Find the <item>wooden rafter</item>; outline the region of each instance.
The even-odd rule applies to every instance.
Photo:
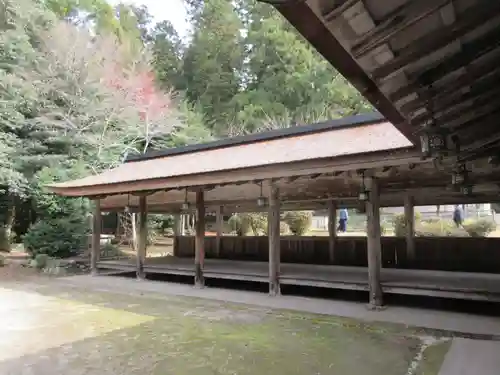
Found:
[[[500,71],[500,68],[497,59],[488,59],[487,62],[480,64],[475,64],[468,67],[467,74],[463,75],[442,87],[438,85],[436,86],[436,82],[426,82],[424,86],[423,83],[418,77],[414,77],[408,85],[404,86],[390,94],[390,99],[395,102],[400,100],[416,92],[419,97],[412,100],[409,104],[413,102],[421,102],[430,98],[430,94],[427,88],[429,86],[439,87],[438,92],[434,93],[436,98],[443,96],[446,96],[463,88],[478,80],[486,77],[490,74],[494,74]]]
[[[391,37],[426,17],[452,0],[420,0],[410,2],[410,4],[405,3],[392,12],[383,19],[378,22],[376,27],[372,29],[354,41],[352,45],[351,52],[356,59],[388,42]]]
[[[489,88],[493,83],[496,84],[500,79],[500,67],[496,61],[495,65],[497,68],[491,71],[487,70],[481,71],[477,71],[477,75],[470,71],[442,87],[436,88],[434,90],[422,89],[417,92],[419,97],[403,105],[400,109],[405,113],[409,113],[425,106],[428,101],[434,103],[434,109],[436,105],[450,105],[452,100],[463,93],[468,86],[472,92],[479,93],[485,89]]]
[[[323,12],[323,17],[326,21],[330,22],[334,20],[338,17],[344,12],[351,7],[357,3],[362,0],[347,0],[338,5],[334,6],[333,8],[324,13]]]
[[[420,74],[418,80],[421,82],[434,82],[463,67],[467,66],[479,58],[496,49],[500,46],[500,26],[490,31],[481,37],[467,43],[462,44],[461,49],[456,53],[443,60],[439,64],[428,69]]]
[[[399,52],[396,57],[384,65],[376,69],[372,73],[372,78],[379,82],[387,77],[397,73],[408,65],[444,47],[492,19],[497,17],[500,10],[500,2],[487,2],[483,1],[470,9],[456,22],[439,30],[439,34],[429,33],[415,41]]]
[[[337,17],[339,13],[334,10],[321,17],[304,1],[295,1],[290,3],[278,4],[275,5],[276,9],[308,40],[327,61],[334,62],[335,68],[359,90],[369,102],[373,104],[379,111],[384,116],[413,143],[418,145],[419,140],[407,120],[389,100],[375,83],[359,64],[354,62],[350,52],[346,50],[340,41],[335,38],[328,26],[329,20]],[[347,3],[354,5],[357,1],[348,0],[339,10],[348,9]]]
[[[445,113],[453,111],[457,107],[461,108],[465,104],[474,102],[490,96],[498,94],[500,83],[500,75],[494,79],[485,80],[478,84],[471,87],[470,90],[464,93],[457,92],[456,95],[452,95],[439,101],[429,101],[432,105],[432,109],[436,114],[441,112]],[[431,116],[432,114],[428,112],[427,116],[422,114],[421,118],[425,118]],[[415,118],[413,123],[420,121]]]
[[[498,124],[500,120],[500,114],[499,116],[500,109],[499,109],[487,114],[483,114],[474,118],[474,120],[463,123],[458,126],[451,129],[452,133],[450,134],[455,134],[459,136],[462,141],[461,144],[463,144],[469,140],[482,137],[489,136],[493,130],[498,130]]]
[[[439,124],[443,127],[448,129],[455,130],[461,128],[464,124],[471,123],[478,121],[487,115],[495,113],[499,110],[497,101],[493,100],[483,105],[475,105],[473,110],[468,109],[464,109],[463,113],[459,114],[454,120],[450,120],[444,123]]]
[[[498,103],[498,94],[500,94],[500,87],[497,88],[472,98],[465,102],[457,102],[457,106],[446,108],[446,111],[439,113],[432,113],[428,112],[412,119],[412,124],[415,126],[422,125],[430,121],[434,118],[437,125],[445,125],[463,116],[469,112],[475,113],[479,107]]]

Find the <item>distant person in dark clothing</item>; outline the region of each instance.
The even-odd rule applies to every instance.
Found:
[[[339,223],[338,230],[341,232],[346,232],[347,225],[348,215],[347,209],[341,209],[339,213]]]
[[[462,225],[463,221],[463,210],[460,205],[456,205],[453,214],[453,220],[457,227],[459,227]]]

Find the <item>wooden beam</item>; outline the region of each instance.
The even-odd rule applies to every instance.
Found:
[[[466,124],[474,124],[482,118],[493,114],[498,112],[499,109],[497,100],[492,100],[484,104],[478,103],[471,109],[470,107],[466,107],[451,120],[437,124],[440,126],[453,131],[463,127]]]
[[[496,99],[500,93],[500,87],[496,86],[482,92],[478,93],[469,92],[454,100],[447,106],[441,106],[441,108],[437,109],[442,114],[437,118],[437,122],[441,118],[445,116],[449,120],[444,120],[444,122],[448,122],[460,116],[455,115],[467,109],[467,108],[473,110],[477,106],[487,103],[491,102],[491,99]]]
[[[450,175],[439,183],[433,186],[414,184],[408,187],[402,186],[384,190],[380,198],[380,204],[384,207],[403,207],[406,194],[410,193],[414,196],[415,206],[426,205],[437,205],[454,204],[463,200],[466,203],[488,203],[498,201],[498,193],[493,194],[487,193],[471,197],[465,197],[459,193],[446,190],[446,186],[449,185]],[[289,205],[282,202],[280,207],[282,211],[303,210],[312,210],[327,209],[327,202],[332,197],[326,197],[321,201],[313,201]],[[333,198],[337,203],[338,207],[353,208],[359,208],[359,203],[358,196],[352,192],[350,195],[345,195],[341,197]],[[255,205],[249,205],[236,207],[228,204],[227,209],[233,212],[267,212],[268,207],[262,208]],[[500,185],[500,177],[497,176],[491,179],[485,179],[473,178],[473,184],[494,183]],[[162,208],[159,212],[167,212],[172,209],[168,207],[166,209]],[[149,212],[156,212],[154,207],[150,207]]]
[[[497,103],[497,96],[500,92],[500,88],[495,88],[494,90],[480,95],[472,100],[470,100],[466,103],[460,103],[453,107],[448,107],[446,112],[434,113],[434,117],[432,113],[428,112],[424,114],[417,116],[411,120],[412,126],[420,126],[430,121],[434,118],[437,126],[441,124],[449,126],[450,122],[460,118],[469,112],[477,112],[477,108],[489,106],[493,109],[497,107],[495,104]]]
[[[91,252],[90,256],[91,264],[91,274],[95,277],[98,273],[98,269],[97,264],[99,260],[101,251],[100,243],[102,227],[102,217],[100,205],[100,200],[96,199],[94,202],[94,211],[92,215],[92,229]]]
[[[147,208],[147,196],[139,196],[139,220],[138,237],[137,260],[137,265],[136,275],[138,279],[145,279],[144,265],[146,257],[148,233],[147,220],[148,213]]]
[[[174,236],[180,236],[182,232],[182,224],[181,215],[180,213],[176,213],[172,216],[174,217],[174,221],[173,228]]]
[[[329,258],[330,264],[334,264],[335,254],[335,247],[337,239],[337,202],[333,200],[328,200],[328,221],[329,243]]]
[[[394,11],[387,15],[384,19],[377,22],[377,26],[361,36],[361,37],[354,41],[351,51],[355,58],[359,58],[376,48],[384,44],[389,42],[390,38],[410,26],[421,20],[441,7],[450,2],[450,0],[421,0],[403,4]]]
[[[351,7],[361,0],[345,0],[339,5],[335,5],[333,8],[326,12],[322,14],[323,17],[325,21],[329,22],[334,20],[338,17],[344,12]],[[334,4],[337,2],[333,2]]]
[[[275,296],[280,294],[280,284],[279,280],[280,268],[280,204],[279,189],[274,184],[270,184],[269,189],[268,225],[269,256],[269,294]]]
[[[499,111],[500,113],[500,107],[499,109],[489,114],[481,114],[473,119],[472,121],[468,121],[457,126],[451,129],[451,134],[459,137],[460,146],[461,150],[467,148],[467,145],[474,141],[478,140],[482,137],[488,137],[498,129],[498,125],[500,118]]]
[[[203,272],[205,253],[204,239],[205,237],[205,211],[204,192],[200,190],[196,192],[196,218],[195,251],[195,286],[200,287],[204,287],[204,279]]]
[[[223,229],[223,207],[221,206],[217,206],[216,209],[216,249],[215,247],[216,256],[219,257],[221,248],[221,240]]]
[[[370,297],[369,302],[369,307],[373,309],[380,308],[383,304],[383,299],[380,274],[381,274],[381,240],[380,217],[380,193],[377,179],[368,177],[367,180],[367,184],[369,188],[369,199],[366,203],[367,225],[367,242],[368,264],[368,273]]]
[[[348,4],[344,3],[339,9],[328,12],[322,17],[305,1],[295,1],[275,5],[276,9],[288,20],[321,55],[335,67],[338,72],[342,75],[357,89],[362,93],[367,100],[377,108],[380,113],[384,116],[413,143],[419,145],[419,140],[407,120],[389,100],[371,78],[354,59],[332,32],[328,25],[328,20],[333,19],[360,0],[348,0]]]
[[[415,92],[420,96],[407,104],[411,106],[415,102],[423,102],[426,100],[431,100],[428,89],[429,85],[437,88],[433,94],[436,99],[445,98],[454,93],[462,91],[464,87],[470,86],[473,83],[488,77],[490,75],[495,75],[500,72],[500,68],[496,59],[488,59],[487,62],[480,64],[473,64],[467,68],[467,73],[462,75],[456,79],[442,87],[436,84],[436,82],[426,82],[423,87],[424,83],[420,81],[418,76],[414,77],[409,84],[397,90],[389,95],[391,100],[395,102]]]
[[[467,10],[463,16],[453,24],[446,26],[435,32],[431,32],[425,35],[398,52],[396,57],[384,65],[374,70],[372,74],[372,78],[379,82],[386,78],[399,72],[408,65],[442,48],[463,36],[473,30],[481,26],[493,18],[497,17],[500,10],[500,2],[491,2],[487,5],[483,2],[481,2]]]
[[[444,59],[436,65],[419,74],[419,81],[424,82],[432,82],[437,81],[451,73],[463,67],[467,66],[479,58],[496,49],[497,49],[500,44],[500,27],[497,27],[478,38],[462,44],[460,50],[456,53]]]
[[[129,194],[135,196],[139,197],[146,196],[146,197],[152,195],[157,192],[161,191],[161,189],[157,189],[159,190],[154,190],[136,191],[132,192]]]
[[[414,212],[414,208],[413,197],[409,194],[405,197],[404,208],[406,234],[405,232],[406,242],[407,258],[410,262],[415,260],[415,231]]]
[[[421,108],[426,107],[427,103],[432,103],[432,109],[435,111],[440,111],[448,107],[452,107],[460,103],[470,100],[472,100],[485,93],[490,91],[494,91],[500,81],[500,74],[480,80],[471,84],[469,89],[466,93],[461,90],[455,90],[454,92],[450,92],[444,97],[440,89],[428,90],[426,97],[428,100],[416,100],[408,103],[402,106],[401,109],[404,113],[414,112]],[[430,91],[436,92],[436,95],[430,95]]]
[[[86,196],[93,195],[97,191],[107,190],[108,194],[122,195],[137,189],[164,189],[180,186],[191,186],[198,189],[203,186],[209,184],[233,183],[239,180],[248,181],[250,176],[254,179],[264,179],[279,178],[317,173],[323,173],[349,170],[362,168],[367,169],[373,168],[383,165],[405,165],[412,162],[421,162],[421,151],[415,147],[404,148],[393,150],[374,151],[367,154],[362,154],[339,156],[332,159],[318,159],[296,162],[286,163],[286,168],[281,164],[263,166],[241,169],[220,171],[195,175],[189,175],[113,184],[70,188],[64,188],[64,196]],[[62,192],[55,188],[51,188],[55,193]]]

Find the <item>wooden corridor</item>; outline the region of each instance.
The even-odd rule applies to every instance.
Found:
[[[385,293],[439,297],[471,300],[500,302],[500,275],[496,274],[454,272],[440,271],[389,269],[383,268],[381,274],[382,288]],[[368,278],[368,269],[364,267],[331,266],[282,263],[280,269],[280,285],[295,285],[347,290],[369,291]],[[256,262],[207,259],[204,266],[203,274],[205,278],[269,283],[268,262]],[[195,276],[194,259],[168,256],[167,257],[147,258],[144,264],[144,273],[149,274],[160,274],[190,276]],[[125,260],[108,260],[99,262],[97,267],[101,270],[115,270],[127,272],[135,272],[137,268],[134,258]]]

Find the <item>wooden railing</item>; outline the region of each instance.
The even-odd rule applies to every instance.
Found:
[[[405,239],[397,237],[382,237],[382,267],[397,268],[496,273],[500,273],[500,238],[434,237],[415,237],[415,258],[411,261],[407,256]],[[215,237],[205,237],[205,257],[210,258],[237,260],[268,261],[268,238],[264,236],[248,236],[244,237],[228,236],[221,237],[220,251],[217,253]],[[281,238],[281,262],[288,263],[321,264],[329,264],[328,237],[307,237],[287,236]],[[336,239],[334,264],[348,266],[367,266],[366,237],[340,237]],[[179,236],[174,239],[174,255],[181,257],[194,257],[194,237]]]

